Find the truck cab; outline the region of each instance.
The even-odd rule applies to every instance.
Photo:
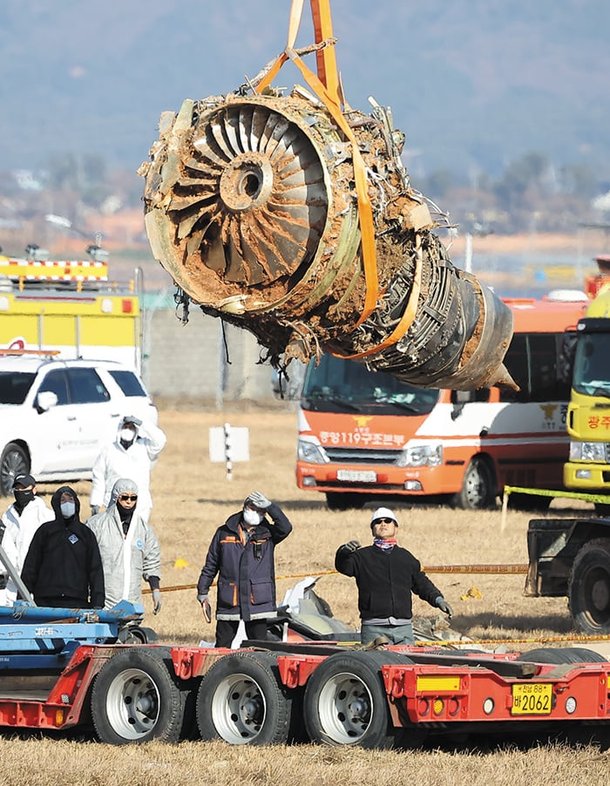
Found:
[[[570,437],[570,457],[564,468],[564,483],[567,488],[591,493],[610,494],[610,363],[608,359],[608,347],[610,343],[610,284],[606,283],[588,307],[585,317],[579,321],[577,328],[577,339],[573,373],[572,387],[567,420],[567,430]]]

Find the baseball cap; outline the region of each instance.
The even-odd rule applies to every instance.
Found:
[[[393,520],[397,527],[398,526],[398,522],[396,517],[392,510],[388,508],[384,507],[380,507],[374,511],[371,517],[371,527],[375,524],[377,520],[387,518]]]
[[[15,476],[13,483],[13,488],[20,486],[27,487],[36,485],[36,480],[32,475],[28,474],[20,474]]]

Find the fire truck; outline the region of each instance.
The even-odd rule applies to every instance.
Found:
[[[142,326],[140,311],[141,273],[136,269],[133,280],[123,283],[109,281],[107,254],[97,246],[88,246],[88,260],[51,260],[47,251],[31,244],[22,258],[0,255],[0,352],[52,353],[62,359],[83,359],[114,360],[139,372],[141,364]]]

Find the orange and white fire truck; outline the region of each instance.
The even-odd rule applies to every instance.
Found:
[[[0,351],[40,352],[52,352],[62,359],[83,359],[114,360],[139,372],[141,364],[141,346],[142,340],[138,270],[132,282],[121,284],[109,281],[107,261],[89,260],[50,260],[42,249],[29,245],[25,259],[0,255]],[[100,251],[97,247],[90,247],[89,252]]]
[[[548,299],[506,299],[514,315],[514,335],[504,361],[520,391],[495,388],[466,392],[413,387],[388,374],[369,371],[363,364],[325,354],[318,366],[312,361],[306,374],[299,413],[299,436],[296,475],[299,488],[325,493],[329,509],[360,507],[370,498],[385,494],[412,497],[442,496],[465,508],[491,507],[505,484],[561,490],[563,465],[568,456],[569,442],[565,426],[570,391],[571,361],[576,326],[588,303]],[[510,504],[548,505],[550,497],[521,498],[514,493]]]

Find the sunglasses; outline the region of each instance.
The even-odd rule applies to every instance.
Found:
[[[137,495],[123,495],[119,496],[119,501],[125,502],[129,501],[130,502],[136,502],[138,498]]]
[[[385,523],[391,524],[395,524],[396,523],[393,519],[387,518],[379,518],[381,519],[376,519],[374,523],[375,525]]]

